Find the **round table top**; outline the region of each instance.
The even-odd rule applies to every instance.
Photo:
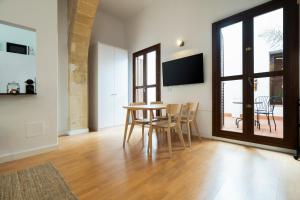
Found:
[[[243,104],[243,102],[235,101],[231,103],[235,104]],[[254,104],[262,104],[264,102],[254,102]]]

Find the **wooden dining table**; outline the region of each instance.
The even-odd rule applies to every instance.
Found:
[[[145,111],[150,112],[149,123],[149,138],[152,138],[152,134],[153,130],[152,123],[153,121],[154,111],[158,111],[163,110],[167,108],[167,105],[163,104],[155,104],[153,105],[140,105],[130,106],[132,105],[127,106],[123,106],[123,108],[127,110],[126,115],[125,126],[123,142],[123,148],[125,148],[125,146],[127,135],[130,117],[130,115],[131,111]],[[148,140],[148,153],[151,157],[152,154],[152,139]],[[133,116],[131,116],[132,120],[133,118]]]

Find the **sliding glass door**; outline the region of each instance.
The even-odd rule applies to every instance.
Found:
[[[294,44],[298,42],[298,9],[296,1],[273,1],[228,18],[213,24],[213,114],[213,134],[216,136],[270,145],[290,148],[294,148],[297,129],[298,71],[298,46]]]

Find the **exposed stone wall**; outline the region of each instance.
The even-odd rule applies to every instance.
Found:
[[[74,130],[84,129],[88,128],[88,53],[92,29],[98,6],[100,0],[69,0],[69,17],[70,21],[69,36],[69,100],[69,128],[71,131]]]

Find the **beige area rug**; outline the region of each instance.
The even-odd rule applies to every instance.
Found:
[[[42,165],[37,166],[27,169],[0,175],[0,200],[77,200],[76,196],[72,193],[60,174],[51,163],[47,163]]]

